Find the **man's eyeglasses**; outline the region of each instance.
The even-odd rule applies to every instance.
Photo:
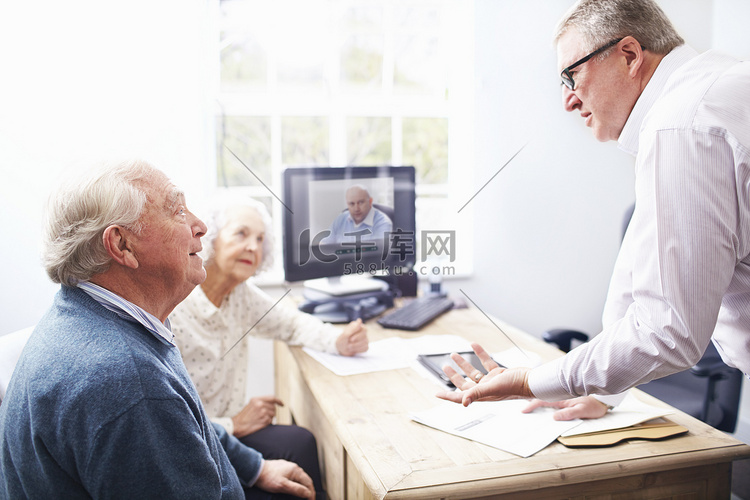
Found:
[[[561,75],[562,84],[571,90],[574,90],[575,82],[570,71],[574,68],[586,62],[594,56],[615,45],[620,42],[623,38],[614,40],[599,48],[562,70]]]

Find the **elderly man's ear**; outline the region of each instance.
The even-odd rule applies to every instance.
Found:
[[[135,269],[140,266],[133,250],[133,244],[132,233],[126,229],[116,225],[113,225],[106,228],[103,234],[103,243],[107,252],[114,261],[123,266]]]

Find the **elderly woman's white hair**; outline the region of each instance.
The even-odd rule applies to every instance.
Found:
[[[137,233],[141,231],[140,219],[146,205],[147,197],[141,181],[156,169],[149,164],[139,160],[131,160],[119,163],[103,165],[63,184],[49,197],[43,235],[43,265],[52,282],[73,286],[107,270],[111,263],[111,258],[107,252],[102,241],[104,230],[111,225],[118,225]]]
[[[258,274],[271,268],[273,263],[274,240],[272,230],[272,219],[265,205],[261,202],[248,196],[221,193],[208,200],[200,211],[200,217],[207,226],[207,232],[202,239],[203,249],[200,255],[204,261],[204,266],[209,265],[214,257],[214,244],[219,233],[228,222],[226,214],[229,209],[237,207],[248,207],[254,209],[260,216],[265,228],[265,235],[263,241],[263,251],[262,260],[256,272]]]

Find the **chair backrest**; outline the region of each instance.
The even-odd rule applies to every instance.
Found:
[[[381,211],[382,212],[393,222],[394,218],[394,209],[391,207],[385,205],[374,203],[373,202],[373,207]]]
[[[723,418],[715,427],[720,430],[731,433],[735,432],[740,409],[741,391],[744,375],[740,370],[734,370],[726,378],[717,382],[715,386],[715,403],[722,407]]]
[[[1,336],[0,337],[0,402],[4,397],[12,374],[22,351],[34,327],[33,326]]]
[[[634,203],[629,206],[623,216],[621,228],[622,230],[621,232],[623,239],[632,218],[635,207]]]
[[[699,363],[692,369],[693,373],[704,375],[705,371],[709,379],[708,394],[707,399],[704,403],[704,409],[699,418],[720,430],[731,433],[735,431],[738,417],[741,397],[741,391],[744,375],[740,370],[726,366],[721,358],[713,343],[710,343]],[[712,410],[712,406],[717,407],[719,411]]]

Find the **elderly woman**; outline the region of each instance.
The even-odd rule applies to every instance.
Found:
[[[173,332],[187,368],[210,418],[246,444],[261,452],[267,458],[282,458],[298,463],[313,478],[317,491],[322,491],[314,437],[305,429],[295,426],[272,425],[277,406],[284,403],[273,396],[246,399],[248,355],[247,337],[251,335],[275,339],[324,351],[350,356],[368,350],[367,331],[359,319],[342,328],[328,324],[285,304],[279,304],[247,279],[271,266],[272,261],[271,220],[264,204],[247,197],[226,199],[212,203],[203,217],[208,229],[203,241],[204,265],[208,277],[174,311],[170,317]]]

